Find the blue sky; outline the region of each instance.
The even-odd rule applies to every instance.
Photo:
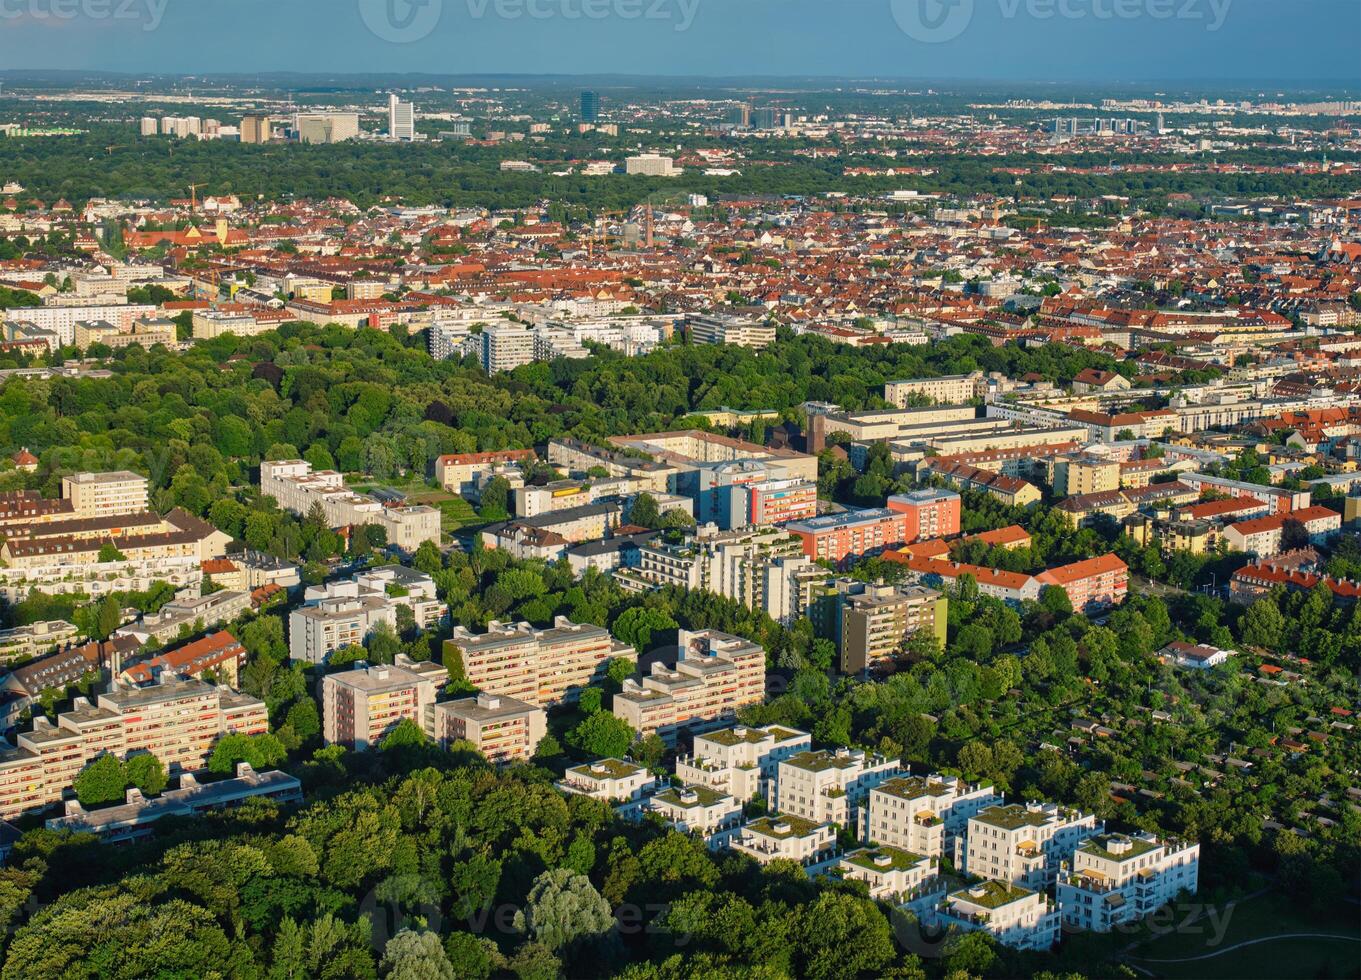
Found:
[[[368,72],[630,74],[738,76],[787,75],[1120,82],[1195,80],[1277,84],[1315,81],[1361,88],[1361,0],[414,0],[322,0],[0,0],[0,66],[17,69],[59,68],[182,73],[238,71]]]

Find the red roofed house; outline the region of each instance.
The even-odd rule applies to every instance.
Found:
[[[225,630],[213,634],[124,669],[120,677],[124,682],[139,685],[154,683],[163,674],[199,679],[207,671],[217,671],[222,679],[234,688],[238,682],[239,670],[246,662],[247,652],[234,635]]]
[[[1122,603],[1128,592],[1128,565],[1115,554],[1107,554],[1046,571],[1035,578],[1042,586],[1053,585],[1063,589],[1067,594],[1074,611],[1091,612]]]

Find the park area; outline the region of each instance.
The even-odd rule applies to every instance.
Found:
[[[1175,980],[1271,980],[1286,977],[1353,977],[1361,975],[1361,940],[1357,929],[1361,908],[1347,900],[1324,912],[1312,911],[1276,892],[1266,891],[1199,911],[1187,908],[1179,924],[1163,927],[1169,931],[1153,932],[1156,927],[1144,929],[1146,936],[1129,949],[1121,959],[1141,974]]]

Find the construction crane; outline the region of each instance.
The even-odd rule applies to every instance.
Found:
[[[617,210],[606,210],[597,212],[593,220],[591,232],[587,240],[588,252],[588,258],[594,258],[594,244],[598,236],[602,253],[609,237],[608,226],[610,218],[626,217],[629,212]]]
[[[191,192],[191,212],[197,209],[196,198],[196,190],[207,185],[206,183],[191,183],[188,187]]]

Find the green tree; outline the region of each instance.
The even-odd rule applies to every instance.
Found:
[[[410,746],[423,746],[428,744],[428,739],[423,730],[409,718],[403,718],[383,739],[381,746],[382,751],[390,751]]]
[[[536,878],[528,896],[525,908],[515,914],[515,928],[552,951],[564,950],[580,943],[601,939],[613,931],[615,919],[610,906],[585,876],[563,868],[548,871]]]
[[[625,722],[609,712],[601,711],[589,716],[567,734],[567,743],[591,758],[611,757],[621,758],[627,755],[635,737],[635,731]]]
[[[436,933],[402,930],[390,939],[384,948],[381,966],[388,980],[454,980],[456,973]]]
[[[104,754],[91,761],[74,779],[73,788],[80,803],[86,807],[124,801],[128,778],[124,764],[113,754]]]
[[[137,788],[146,796],[155,796],[160,794],[168,785],[168,777],[165,767],[155,755],[150,753],[138,753],[130,756],[125,763],[124,774],[126,781]]]

